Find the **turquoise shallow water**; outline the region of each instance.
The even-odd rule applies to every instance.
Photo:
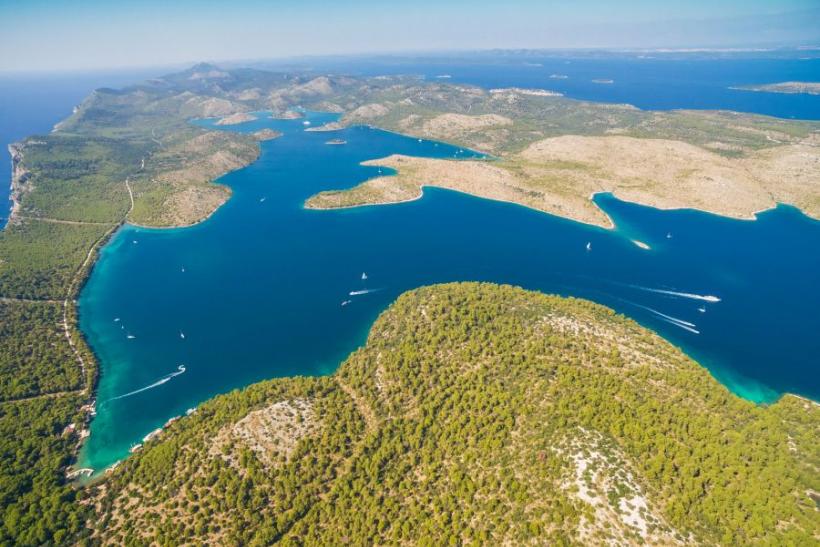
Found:
[[[452,147],[357,126],[337,133],[304,132],[301,121],[261,120],[230,129],[249,132],[264,126],[284,131],[284,137],[263,144],[260,160],[221,179],[233,189],[233,198],[207,221],[190,229],[150,230],[125,226],[103,252],[80,298],[80,325],[102,364],[97,414],[79,463],[99,469],[119,459],[147,433],[209,397],[267,378],[331,373],[350,352],[363,343],[372,321],[402,292],[426,284],[459,280],[480,280],[510,283],[544,291],[589,298],[629,315],[686,350],[735,393],[756,401],[770,401],[788,390],[820,400],[818,290],[815,279],[820,268],[820,225],[789,206],[766,212],[755,221],[732,220],[693,211],[659,211],[600,195],[594,199],[615,219],[619,229],[610,232],[522,208],[431,188],[421,200],[409,203],[334,211],[303,210],[304,199],[323,189],[349,187],[377,174],[377,168],[358,165],[362,161],[397,153],[437,157],[468,156]],[[309,114],[314,126],[334,118],[329,114]],[[657,290],[721,298],[718,303]],[[348,140],[345,146],[325,146],[330,137]],[[639,249],[630,239],[648,242],[652,250]],[[374,290],[352,297],[350,291]]]

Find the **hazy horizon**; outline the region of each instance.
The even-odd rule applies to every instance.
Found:
[[[820,42],[820,11],[813,0],[734,0],[718,3],[700,0],[657,3],[645,0],[616,4],[599,0],[577,2],[557,1],[548,5],[530,0],[515,0],[502,6],[457,0],[380,4],[372,0],[357,0],[335,5],[325,0],[267,3],[251,0],[236,1],[227,9],[218,2],[187,0],[169,5],[157,1],[102,3],[98,0],[85,0],[59,5],[40,0],[22,3],[0,0],[0,18],[8,23],[0,36],[0,72],[90,70],[180,66],[203,60],[219,62],[341,55],[402,54],[499,49],[597,49],[726,48],[816,45]]]

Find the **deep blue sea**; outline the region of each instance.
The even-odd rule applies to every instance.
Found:
[[[616,220],[617,230],[598,229],[524,208],[431,188],[420,201],[339,211],[303,210],[304,199],[323,189],[350,187],[377,174],[376,168],[360,166],[360,162],[396,153],[436,157],[452,157],[452,147],[357,126],[335,134],[305,132],[301,121],[261,120],[229,129],[246,132],[269,126],[284,132],[284,137],[263,144],[259,161],[220,180],[233,189],[233,198],[206,222],[186,229],[154,230],[125,226],[104,249],[80,298],[80,325],[102,364],[97,414],[79,464],[100,469],[123,457],[146,434],[208,398],[262,379],[289,375],[331,373],[349,353],[364,342],[373,320],[402,292],[425,284],[461,280],[504,282],[544,291],[593,299],[635,319],[684,349],[736,394],[766,403],[786,391],[820,399],[818,289],[815,279],[820,268],[820,225],[787,205],[761,214],[756,221],[733,220],[693,211],[658,211],[599,194],[595,201]],[[566,80],[550,80],[554,66],[437,65],[428,71],[403,70],[489,86],[549,87],[579,98],[628,102],[647,108],[728,108],[804,118],[820,118],[819,98],[727,91],[723,85],[818,78],[816,61],[766,61],[766,70],[746,61],[692,67],[680,60],[638,70],[628,61],[610,61],[594,66],[587,60],[566,64]],[[613,78],[614,84],[581,83],[577,65],[586,65],[584,78]],[[540,68],[547,79],[570,87],[546,86],[532,75]],[[333,115],[310,113],[314,125],[333,119]],[[359,67],[358,72],[385,73],[385,66]],[[345,146],[327,146],[326,139],[345,138]],[[637,247],[633,238],[650,244],[650,251]]]

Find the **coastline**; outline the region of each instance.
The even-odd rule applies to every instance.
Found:
[[[148,230],[163,230],[182,229],[194,227],[207,221],[223,206],[232,198],[233,192],[229,186],[211,182],[216,186],[226,188],[228,192],[224,200],[217,205],[206,215],[192,222],[184,224],[166,225],[156,225],[142,224],[131,221],[126,217],[123,223],[133,227]],[[216,180],[228,173],[219,176]]]
[[[377,201],[357,204],[333,206],[316,206],[308,203],[316,194],[307,198],[303,204],[303,210],[326,211],[345,210],[368,207],[394,205],[416,201],[424,197],[424,188],[436,188],[455,192],[482,199],[520,206],[540,213],[547,214],[566,220],[605,230],[617,230],[617,225],[609,214],[595,204],[594,197],[600,194],[611,194],[620,201],[663,211],[693,211],[699,213],[712,215],[732,220],[751,222],[757,221],[760,214],[774,210],[780,205],[784,205],[795,208],[808,219],[820,222],[820,220],[813,218],[798,206],[781,202],[777,202],[771,207],[754,211],[748,215],[741,216],[730,214],[723,214],[691,207],[672,207],[632,200],[619,196],[617,191],[600,190],[589,194],[589,200],[610,220],[608,225],[599,224],[578,219],[552,212],[532,207],[515,201],[488,197],[475,193],[432,184],[425,184],[420,186],[420,193],[414,197],[392,201]]]
[[[246,167],[259,159],[261,151],[257,143],[257,154],[249,163],[221,174],[213,179],[210,184],[225,188],[228,193],[223,201],[211,210],[206,216],[186,225],[152,226],[132,223],[128,218],[134,207],[133,194],[127,179],[125,183],[131,202],[131,207],[121,220],[117,223],[96,242],[89,251],[86,260],[78,271],[70,289],[69,295],[64,302],[64,322],[66,334],[87,378],[86,386],[83,391],[85,395],[78,410],[82,415],[82,425],[77,432],[78,440],[72,453],[70,462],[64,469],[66,478],[75,484],[82,486],[93,482],[118,465],[122,459],[103,469],[93,469],[89,474],[86,467],[79,467],[79,456],[87,440],[91,434],[91,423],[96,412],[96,390],[102,370],[98,356],[89,343],[85,334],[80,327],[79,296],[95,267],[101,251],[110,241],[116,233],[126,225],[147,230],[166,230],[190,228],[205,222],[231,198],[233,193],[231,187],[215,182],[232,171]],[[90,365],[87,369],[80,353],[83,349],[89,357]],[[71,306],[71,314],[68,310],[69,302]],[[81,348],[76,349],[75,344]]]
[[[736,220],[755,220],[758,214],[784,204],[795,207],[808,218],[820,220],[820,215],[810,198],[817,193],[808,182],[814,168],[810,161],[812,152],[793,146],[776,148],[774,153],[756,153],[741,159],[729,159],[679,141],[613,136],[596,137],[562,136],[537,142],[520,154],[502,158],[501,164],[487,165],[473,159],[425,158],[395,154],[361,163],[368,166],[390,167],[398,172],[394,175],[373,177],[351,188],[319,192],[306,200],[309,209],[323,209],[392,203],[406,201],[411,187],[431,186],[449,189],[493,200],[510,202],[572,220],[605,228],[612,228],[612,221],[597,207],[589,207],[580,192],[610,192],[621,200],[662,210],[693,210]],[[600,159],[610,148],[614,154],[623,149],[627,155],[622,166]],[[797,156],[800,162],[793,170],[778,175],[776,160],[790,161]],[[663,163],[661,155],[671,149],[685,154],[673,163]],[[688,168],[690,156],[693,162],[702,156],[705,162],[696,170]],[[386,130],[405,138],[413,135]],[[658,172],[658,162],[665,167]]]
[[[25,145],[22,141],[15,143],[10,143],[7,148],[11,157],[11,167],[12,171],[11,176],[9,198],[12,203],[6,225],[13,224],[17,221],[16,216],[19,214],[21,207],[20,199],[24,190],[23,185],[29,172],[22,167],[23,157],[23,150]]]

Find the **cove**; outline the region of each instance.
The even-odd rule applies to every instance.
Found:
[[[377,174],[377,168],[358,165],[363,161],[395,153],[450,158],[458,150],[445,144],[413,139],[362,126],[331,133],[305,132],[301,120],[261,119],[229,129],[247,132],[269,127],[285,133],[281,138],[264,143],[258,161],[219,180],[233,189],[233,197],[205,222],[190,228],[163,230],[124,226],[103,250],[80,297],[80,326],[101,364],[96,414],[78,464],[100,470],[125,456],[149,432],[208,398],[271,377],[330,374],[351,351],[363,344],[374,319],[402,292],[426,284],[467,280],[509,283],[546,292],[589,298],[622,312],[667,338],[705,366],[734,393],[758,402],[772,402],[783,392],[794,392],[820,401],[818,290],[815,277],[820,269],[820,224],[787,205],[760,214],[756,221],[733,220],[689,210],[663,211],[619,201],[612,195],[597,195],[594,200],[616,220],[617,230],[600,229],[516,206],[429,187],[420,201],[335,211],[304,210],[303,200],[321,190],[353,186]],[[313,126],[332,121],[336,115],[307,113]],[[330,137],[347,140],[344,146],[324,145]],[[647,243],[650,251],[634,245],[633,239]]]

